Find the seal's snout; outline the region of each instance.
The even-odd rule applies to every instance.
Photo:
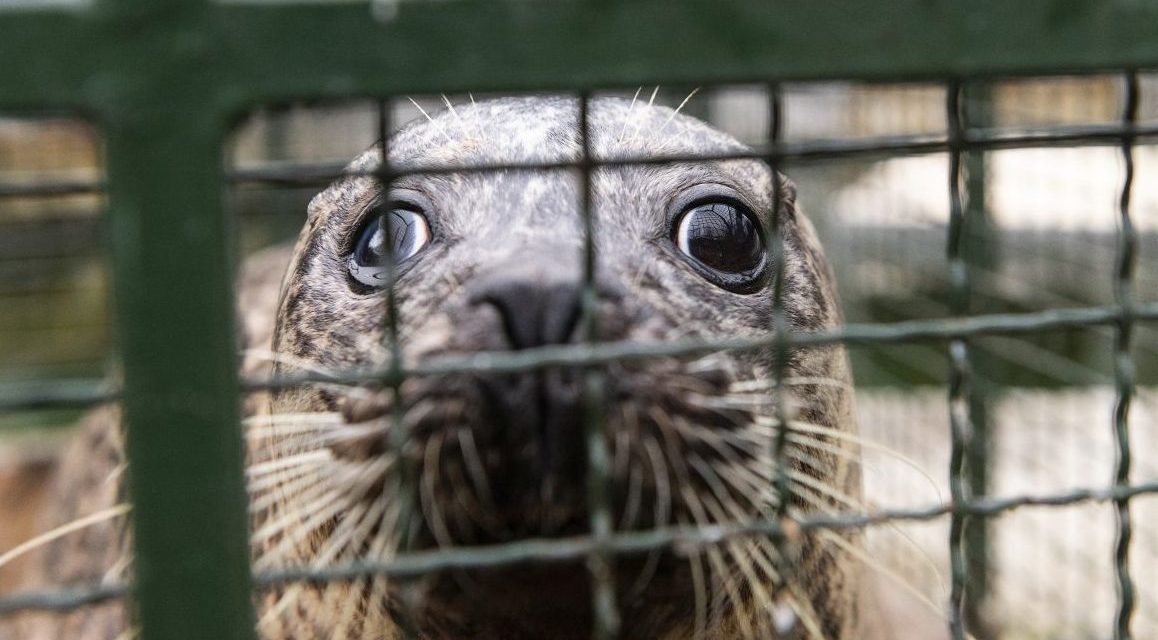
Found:
[[[506,473],[509,479],[518,468],[527,480],[521,487],[509,487],[512,501],[534,499],[556,504],[581,502],[583,476],[586,468],[579,370],[560,367],[482,378],[479,382],[498,421],[494,432],[496,444],[510,461]],[[579,343],[585,339],[583,324],[583,277],[578,254],[572,247],[522,249],[474,274],[468,292],[471,310],[495,328],[489,348],[516,350]],[[609,304],[622,297],[615,286],[597,272],[595,286],[598,301]],[[609,335],[615,334],[615,323],[609,321]]]
[[[578,276],[569,269],[540,260],[525,260],[517,262],[512,260],[482,277],[470,300],[477,305],[490,305],[498,312],[504,333],[511,349],[518,350],[556,344],[566,344],[576,339],[582,314],[582,285]]]

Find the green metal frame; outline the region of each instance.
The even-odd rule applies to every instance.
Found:
[[[373,20],[370,4],[357,2],[215,3],[204,0],[100,0],[89,5],[0,9],[0,112],[80,112],[99,124],[105,136],[119,343],[124,361],[124,408],[136,531],[136,594],[143,639],[252,639],[253,629],[231,296],[231,224],[223,205],[222,143],[232,124],[254,106],[288,101],[432,92],[585,89],[653,83],[678,84],[759,80],[964,78],[1025,73],[1049,74],[1158,66],[1158,3],[1141,0],[946,0],[741,2],[734,0],[604,0],[403,2],[389,21]],[[1108,492],[1122,507],[1130,493]],[[1102,322],[1122,322],[1111,313]]]

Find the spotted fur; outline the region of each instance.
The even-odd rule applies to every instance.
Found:
[[[254,400],[247,405],[253,555],[256,570],[389,559],[404,547],[426,549],[582,534],[590,515],[583,482],[540,483],[532,470],[544,454],[531,424],[496,430],[482,379],[469,373],[407,380],[396,395],[381,387],[320,384]],[[606,367],[605,441],[611,454],[613,515],[617,529],[745,523],[777,515],[784,500],[789,514],[857,509],[860,485],[852,407],[849,374],[844,349],[830,346],[792,351],[785,363],[787,406],[777,407],[772,390],[773,355],[769,349],[613,364]],[[841,322],[834,284],[813,229],[797,208],[794,187],[779,175],[779,216],[773,216],[773,174],[763,161],[730,160],[601,166],[590,173],[590,204],[598,262],[598,339],[643,342],[764,335],[773,325],[772,283],[752,294],[729,293],[704,279],[680,255],[669,230],[680,203],[700,192],[726,192],[781,229],[785,248],[782,293],[784,316],[791,329],[812,332]],[[407,363],[505,348],[499,316],[470,300],[478,279],[516,263],[561,263],[578,279],[583,248],[583,177],[572,168],[405,175],[389,187],[416,193],[428,204],[434,242],[400,269],[396,291],[399,348]],[[855,536],[799,534],[782,544],[756,535],[618,559],[615,584],[625,638],[853,638],[857,636]],[[590,585],[582,562],[453,572],[398,584],[376,577],[324,584],[296,583],[259,596],[260,631],[264,638],[397,638],[405,625],[425,638],[588,638],[591,634]],[[388,365],[385,297],[350,278],[346,262],[362,224],[389,195],[372,175],[350,175],[315,197],[294,251],[267,254],[260,276],[248,276],[243,294],[256,308],[245,313],[248,373],[336,372]],[[576,162],[583,156],[576,99],[535,97],[471,103],[406,127],[389,141],[389,164],[400,169]],[[590,103],[588,149],[596,160],[742,152],[743,145],[695,119],[633,101],[600,98]],[[810,428],[789,433],[790,496],[780,496],[775,487],[777,462],[772,454],[780,414]],[[273,309],[269,273],[285,270],[272,338],[265,320]],[[350,164],[352,174],[378,169],[382,156],[372,149]],[[578,389],[578,373],[558,370],[542,374]],[[406,432],[401,453],[390,447],[397,413]],[[400,496],[401,468],[414,468],[415,486]],[[112,640],[113,634],[96,629],[78,638]],[[403,504],[413,504],[415,518],[404,525]],[[583,447],[578,431],[564,445]]]

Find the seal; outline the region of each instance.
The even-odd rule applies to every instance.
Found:
[[[472,103],[410,125],[389,139],[388,164],[399,176],[386,184],[372,175],[383,163],[377,148],[354,160],[346,177],[315,197],[295,248],[263,256],[265,267],[248,269],[242,294],[264,309],[245,313],[248,372],[335,374],[491,352],[515,351],[594,341],[644,343],[765,336],[780,317],[792,331],[820,331],[842,322],[834,283],[812,225],[797,209],[794,185],[759,160],[648,161],[746,153],[744,145],[704,123],[662,107],[614,98],[593,98],[585,111],[571,97],[522,97]],[[584,368],[557,366],[504,374],[465,372],[409,377],[397,387],[322,383],[282,390],[251,406],[246,428],[255,571],[387,560],[405,550],[429,550],[585,535],[592,520],[586,415],[596,412],[601,429],[593,440],[607,453],[609,513],[615,530],[741,525],[788,515],[859,509],[860,485],[849,369],[843,347],[828,344],[776,354],[771,348],[633,359]],[[616,557],[611,575],[624,638],[857,638],[858,541],[853,533],[788,529],[786,540],[750,533]],[[379,576],[277,587],[259,596],[260,631],[265,638],[502,638],[589,638],[594,618],[589,570],[577,560],[445,571],[403,581]],[[288,259],[276,307],[268,283]],[[784,247],[779,270],[771,257],[773,224]],[[599,162],[587,176],[571,167],[586,156]],[[92,625],[103,632],[72,637],[109,638],[116,624]],[[588,275],[583,258],[588,240],[596,255]]]

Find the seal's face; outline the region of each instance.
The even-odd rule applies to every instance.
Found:
[[[390,324],[394,324],[404,362],[597,340],[654,343],[686,338],[726,338],[767,334],[773,323],[773,278],[765,237],[773,206],[772,174],[762,162],[739,160],[596,167],[587,185],[573,169],[408,173],[385,188],[368,175],[346,178],[315,198],[283,291],[275,344],[280,370],[340,371],[388,365]],[[587,533],[589,525],[584,407],[601,406],[615,529],[746,522],[774,517],[782,500],[775,488],[777,425],[770,352],[731,352],[679,359],[668,357],[617,363],[600,368],[596,385],[586,370],[554,368],[504,375],[463,373],[407,379],[398,392],[324,385],[282,392],[252,454],[256,564],[267,567],[387,559],[400,548],[448,547]],[[797,610],[802,621],[833,638],[844,633],[845,576],[793,585],[776,544],[750,536],[707,547],[620,561],[617,590],[626,630],[634,637],[710,633],[773,637],[773,605]],[[582,565],[561,565],[484,570],[430,577],[418,584],[414,626],[435,637],[589,637],[591,596]],[[583,155],[575,100],[532,98],[479,103],[406,128],[390,141],[390,165],[402,169],[577,163]],[[845,357],[836,347],[793,352],[786,364],[789,413],[809,428],[789,435],[790,510],[830,509],[856,499],[857,481],[837,430],[851,429]],[[743,146],[696,120],[622,100],[595,100],[589,110],[590,154],[596,160],[737,153]],[[361,584],[285,591],[270,601],[282,624],[362,637],[375,625],[397,622],[396,592],[380,578]],[[795,213],[793,188],[781,182],[779,223],[786,250],[781,303],[790,328],[813,331],[839,322],[833,290],[809,224]],[[583,321],[584,198],[588,192],[595,252],[593,324]],[[832,554],[811,540],[797,569],[821,575]],[[381,157],[370,151],[352,164],[355,171],[374,171]],[[395,273],[394,319],[383,287]],[[415,521],[403,525],[406,504],[413,506]],[[598,389],[602,403],[583,404]]]

